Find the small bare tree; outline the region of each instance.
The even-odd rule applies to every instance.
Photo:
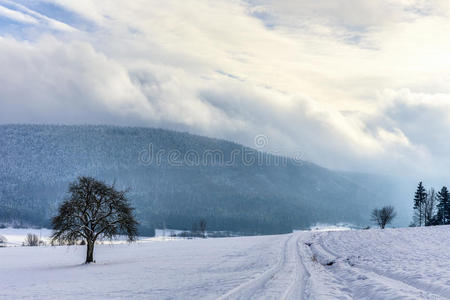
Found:
[[[436,193],[433,187],[428,192],[424,204],[424,222],[425,226],[429,226],[432,225],[434,216],[435,216],[436,200]]]
[[[39,246],[40,242],[39,238],[36,234],[28,233],[25,239],[24,245],[27,246]]]
[[[73,244],[80,240],[84,240],[87,247],[86,259],[85,263],[89,263],[94,262],[94,246],[97,240],[107,239],[111,239],[118,235],[123,234],[127,236],[129,241],[134,241],[137,235],[137,223],[133,215],[133,209],[129,204],[128,200],[125,195],[125,191],[116,191],[114,185],[110,186],[102,182],[90,177],[80,177],[78,180],[70,185],[69,190],[70,198],[63,203],[59,208],[59,213],[52,221],[53,228],[52,241],[57,241],[61,244]]]
[[[391,223],[391,221],[395,218],[396,214],[395,210],[393,206],[385,206],[380,209],[376,208],[372,210],[371,216],[371,220],[376,223],[377,223],[380,228],[384,229],[387,224]]]
[[[207,223],[206,220],[202,219],[199,223],[199,227],[200,233],[203,238],[206,238],[206,227]]]

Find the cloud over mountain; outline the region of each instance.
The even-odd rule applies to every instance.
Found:
[[[364,1],[284,1],[260,0],[238,1],[131,1],[16,1],[0,0],[0,123],[67,123],[72,124],[97,123],[158,126],[235,140],[251,146],[256,134],[266,134],[270,141],[267,150],[289,155],[300,150],[306,159],[334,168],[424,175],[431,167],[434,173],[444,174],[450,165],[450,161],[446,156],[450,147],[445,141],[450,137],[449,123],[450,74],[449,7],[446,1],[405,0]]]

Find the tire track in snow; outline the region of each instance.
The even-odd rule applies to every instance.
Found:
[[[414,289],[422,291],[429,294],[442,299],[450,299],[450,295],[448,294],[448,290],[437,287],[431,284],[423,283],[416,281],[413,279],[408,281],[400,277],[383,271],[373,267],[357,264],[353,264],[352,267],[360,269],[362,271],[374,273],[378,276],[389,279],[396,282],[400,282],[404,284],[414,288]],[[335,257],[339,260],[339,256],[327,246],[325,244],[323,235],[321,235],[319,239],[320,241],[319,243],[322,249]]]
[[[217,299],[219,300],[232,299],[250,299],[257,290],[263,288],[266,282],[270,280],[282,267],[285,262],[286,258],[287,246],[288,242],[293,238],[291,234],[284,243],[279,260],[276,265],[263,273],[257,277],[250,280],[236,287],[224,295]]]
[[[308,256],[303,248],[307,246],[304,243],[304,237],[299,236],[296,241],[295,270],[295,278],[292,282],[288,289],[283,296],[282,299],[308,299],[309,297],[307,284],[310,277],[310,274],[306,267],[304,262]]]
[[[283,246],[279,260],[276,265],[259,276],[248,281],[238,286],[219,298],[220,300],[229,299],[303,299],[303,290],[306,284],[303,276],[306,270],[302,264],[299,255],[299,245],[300,236],[296,234],[291,234],[286,240]]]
[[[355,265],[350,265],[347,261],[343,260],[334,252],[323,245],[323,236],[315,240],[313,246],[315,254],[321,253],[334,258],[333,268],[340,272],[338,274],[334,274],[345,280],[350,288],[358,295],[352,295],[360,299],[369,299],[375,296],[380,298],[391,299],[396,293],[395,298],[399,299],[450,299],[448,295],[438,294],[428,291],[412,285],[407,282],[379,273],[374,270]],[[370,291],[376,294],[367,294]],[[364,283],[368,280],[367,284]]]

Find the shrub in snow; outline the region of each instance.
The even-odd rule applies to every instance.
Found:
[[[26,237],[24,242],[24,246],[37,246],[42,245],[42,244],[39,238],[36,234],[28,233]]]
[[[7,242],[7,241],[6,237],[5,237],[1,235],[0,236],[0,247],[5,247]]]

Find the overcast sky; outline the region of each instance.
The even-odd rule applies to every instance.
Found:
[[[269,138],[266,150],[291,155],[302,153],[303,158],[331,168],[423,177],[434,175],[450,179],[450,84],[450,5],[448,0],[247,0],[202,0],[148,1],[76,0],[14,1],[0,0],[0,123],[22,123],[107,124],[163,127],[231,140],[252,146],[255,136],[262,134]]]

